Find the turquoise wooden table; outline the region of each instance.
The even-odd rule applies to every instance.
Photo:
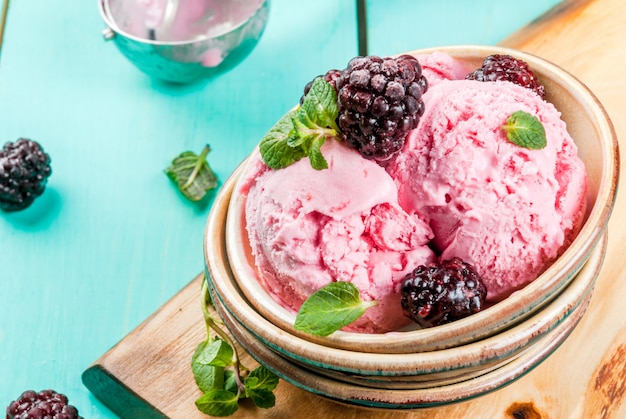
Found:
[[[111,43],[104,42],[100,32],[105,28],[95,0],[64,4],[42,0],[13,0],[9,5],[0,58],[0,144],[23,136],[39,141],[52,157],[52,174],[45,192],[27,211],[0,214],[0,411],[25,390],[51,388],[66,394],[85,418],[109,418],[116,417],[81,384],[81,372],[203,270],[202,234],[214,193],[198,204],[190,203],[176,191],[162,170],[183,150],[199,151],[208,142],[212,147],[208,162],[223,181],[279,117],[297,102],[305,82],[332,67],[340,67],[358,53],[355,1],[326,0],[312,2],[272,1],[268,27],[256,49],[241,65],[216,79],[181,87],[152,80],[129,64]],[[520,8],[514,0],[437,1],[415,0],[371,1],[367,1],[369,53],[384,55],[435,45],[468,43],[495,44],[556,4],[558,0],[535,0]]]

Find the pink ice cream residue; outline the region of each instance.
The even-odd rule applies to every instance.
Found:
[[[454,58],[448,54],[436,51],[430,54],[421,54],[416,56],[422,68],[422,73],[427,79],[429,88],[446,80],[457,80],[464,79],[467,74],[473,69],[463,62]]]
[[[180,0],[171,4],[166,0],[135,0],[124,3],[125,11],[113,10],[114,20],[119,20],[120,25],[123,21],[123,29],[136,36],[143,38],[147,37],[149,29],[157,30],[157,40],[162,42],[181,41],[189,41],[222,35],[242,24],[259,9],[263,0],[233,0],[229,1],[215,0]]]

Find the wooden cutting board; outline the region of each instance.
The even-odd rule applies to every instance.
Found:
[[[528,374],[507,387],[474,400],[444,407],[412,411],[378,411],[340,405],[281,382],[276,392],[277,404],[270,410],[261,410],[244,403],[233,417],[238,418],[254,417],[289,418],[295,417],[352,418],[531,418],[626,418],[626,325],[623,308],[626,301],[626,265],[622,245],[626,238],[626,197],[619,193],[609,226],[607,255],[588,312],[570,338],[549,358]],[[83,373],[83,381],[92,392],[122,418],[207,418],[196,410],[194,402],[200,395],[189,367],[190,357],[195,347],[205,336],[199,298],[200,280],[199,276]],[[626,65],[626,2],[622,0],[572,0],[562,3],[544,16],[505,40],[502,44],[534,53],[562,66],[587,84],[605,106],[613,121],[619,137],[626,138],[626,79],[623,69]],[[251,358],[245,353],[244,364],[253,365]]]

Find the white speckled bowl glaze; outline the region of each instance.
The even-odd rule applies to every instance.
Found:
[[[234,335],[252,355],[292,383],[326,396],[351,403],[385,407],[418,407],[429,401],[430,405],[465,399],[497,388],[518,377],[547,356],[566,338],[584,313],[605,253],[606,226],[613,207],[619,170],[617,140],[608,116],[593,94],[580,82],[562,69],[539,58],[519,51],[499,47],[460,46],[414,51],[415,54],[443,51],[477,66],[485,56],[496,53],[513,55],[528,62],[546,88],[547,98],[560,110],[587,169],[589,182],[589,201],[584,223],[576,239],[550,267],[528,286],[482,312],[452,323],[428,329],[401,331],[384,334],[364,334],[339,331],[327,337],[316,337],[293,329],[295,314],[282,308],[259,285],[249,251],[243,218],[244,196],[237,192],[237,183],[245,168],[245,161],[224,185],[216,200],[207,224],[205,239],[205,260],[211,288],[217,308]]]

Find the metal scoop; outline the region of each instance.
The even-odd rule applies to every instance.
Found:
[[[100,12],[108,27],[103,32],[104,40],[112,40],[123,54],[143,72],[164,80],[183,83],[216,75],[233,67],[247,56],[257,43],[261,36],[267,23],[270,0],[99,0]]]
[[[116,25],[116,33],[121,28],[127,32],[137,37],[152,40],[164,40],[169,37],[163,35],[169,33],[179,7],[179,0],[137,0],[115,1],[104,0],[103,5],[104,11]]]
[[[164,33],[168,33],[174,21],[179,5],[179,0],[167,0],[164,11],[163,15],[161,17],[161,21],[156,23],[155,25],[152,25],[153,22],[147,21],[146,25],[148,29],[148,38],[152,40],[162,39]]]

